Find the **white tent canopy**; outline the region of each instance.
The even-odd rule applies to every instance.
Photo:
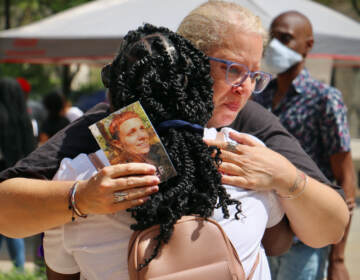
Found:
[[[193,9],[206,0],[97,0],[68,10],[29,25],[0,32],[0,62],[62,63],[85,62],[92,63],[108,61],[114,56],[120,39],[130,30],[136,28],[145,22],[165,26],[175,31],[183,18]],[[297,10],[308,16],[313,25],[315,37],[315,46],[311,55],[349,59],[360,60],[360,24],[328,8],[308,0],[233,0],[250,9],[261,18],[265,26],[268,27],[272,19],[280,13],[289,10]]]

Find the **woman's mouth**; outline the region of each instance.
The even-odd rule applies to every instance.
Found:
[[[148,142],[144,141],[136,145],[139,147],[145,147],[149,146]]]
[[[226,103],[225,106],[230,110],[235,112],[239,110],[240,108],[240,104],[238,103]]]

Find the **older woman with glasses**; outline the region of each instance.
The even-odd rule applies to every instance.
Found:
[[[274,116],[248,99],[254,91],[258,93],[262,91],[271,77],[267,74],[259,71],[263,48],[266,41],[266,33],[257,17],[237,4],[220,1],[209,1],[192,11],[181,23],[178,32],[210,57],[210,73],[213,80],[213,94],[214,111],[206,126],[220,128],[228,125],[237,130],[253,134],[265,142],[265,147],[245,135],[240,135],[233,132],[228,135],[240,144],[234,145],[223,141],[206,140],[207,145],[217,145],[221,150],[222,164],[218,167],[222,174],[222,183],[256,191],[275,191],[287,217],[277,226],[267,229],[262,242],[268,254],[279,254],[289,247],[292,231],[308,246],[319,247],[340,241],[350,216],[346,205],[339,193],[340,187],[332,186],[302,149],[295,139],[282,127]],[[50,181],[58,168],[63,157],[73,158],[80,153],[94,153],[98,148],[87,127],[109,114],[109,107],[102,104],[55,136],[27,158],[8,170],[0,174],[0,219],[1,223],[0,232],[13,237],[24,237],[70,222],[72,213],[68,209],[69,191],[75,182],[71,181]],[[118,164],[99,173],[108,179],[106,191],[99,181],[93,179],[80,182],[76,198],[80,211],[85,214],[113,213],[144,203],[147,196],[155,191],[151,186],[158,184],[152,176],[156,169],[149,169],[149,165],[138,163]],[[116,204],[109,198],[109,192],[136,187],[141,191],[130,199]],[[97,190],[96,203],[88,197]],[[131,178],[130,174],[136,174],[136,182]],[[113,185],[109,185],[109,181],[117,181]],[[109,180],[118,177],[122,180]]]
[[[349,214],[343,199],[335,190],[340,191],[339,186],[332,186],[311,160],[301,150],[295,140],[281,126],[273,115],[260,108],[249,99],[252,93],[260,93],[266,86],[271,78],[269,74],[259,71],[264,46],[267,42],[267,33],[262,26],[260,20],[248,10],[236,4],[222,1],[209,1],[190,12],[188,16],[183,20],[178,29],[178,33],[188,39],[198,48],[209,56],[211,64],[211,75],[214,80],[214,94],[213,98],[214,106],[213,115],[207,126],[221,127],[229,125],[239,131],[251,133],[265,142],[267,148],[262,146],[245,136],[239,136],[234,133],[230,134],[239,144],[235,146],[222,142],[214,141],[206,141],[210,145],[218,145],[222,150],[222,156],[223,162],[219,168],[223,173],[222,182],[228,184],[259,191],[266,190],[273,190],[277,193],[288,220],[291,230],[307,245],[315,247],[322,247],[328,244],[338,242],[341,238],[349,218]],[[275,228],[267,230],[262,243],[266,246],[268,242],[273,245],[268,254],[279,253],[278,249],[284,244],[281,239],[280,231]]]

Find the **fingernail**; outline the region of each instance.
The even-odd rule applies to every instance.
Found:
[[[153,166],[150,166],[148,169],[149,172],[155,172],[156,170],[157,169]]]
[[[152,183],[156,184],[160,183],[160,179],[157,177],[155,177],[152,182]]]
[[[157,186],[153,186],[149,189],[152,191],[158,191],[159,189],[159,187]]]

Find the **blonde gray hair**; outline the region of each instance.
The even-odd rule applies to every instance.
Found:
[[[218,0],[213,1],[209,0],[209,1],[192,10],[183,20],[178,28],[177,32],[181,35],[189,40],[199,49],[205,53],[208,53],[219,48],[228,47],[226,38],[234,25],[241,28],[245,33],[254,33],[260,35],[263,39],[263,43],[265,46],[268,40],[268,35],[261,22],[260,18],[256,16],[249,10],[233,2],[220,1]]]

